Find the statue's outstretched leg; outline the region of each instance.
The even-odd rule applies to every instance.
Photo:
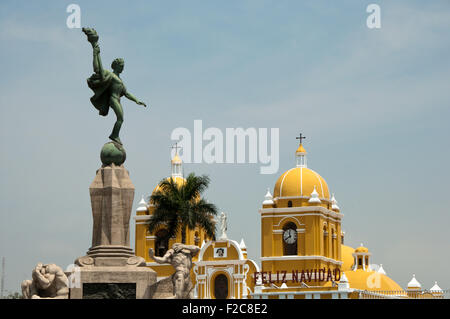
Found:
[[[185,299],[185,298],[184,294],[183,296],[185,283],[184,272],[182,271],[178,271],[175,275],[175,285],[174,287],[175,299]]]
[[[119,133],[123,122],[123,110],[121,105],[118,99],[113,97],[112,96],[110,100],[110,104],[115,113],[117,117],[117,119],[115,123],[111,134],[109,137],[112,140],[122,145],[122,143],[119,137]]]

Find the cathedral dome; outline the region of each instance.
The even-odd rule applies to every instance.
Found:
[[[278,178],[274,188],[274,198],[281,197],[310,197],[312,192],[316,190],[320,199],[329,199],[330,196],[327,183],[317,172],[305,167],[296,167],[287,171]]]
[[[172,177],[167,177],[166,180],[170,180],[168,179],[173,178],[178,187],[179,186],[183,185],[186,181],[183,177],[179,176],[170,176]],[[159,183],[154,189],[152,192],[153,195],[157,190],[161,189],[160,188]]]
[[[355,250],[352,247],[344,245],[341,245],[341,260],[343,263],[341,269],[341,270],[345,272],[346,271],[352,270],[354,262],[354,259],[353,254]]]
[[[405,293],[401,286],[389,277],[383,274],[379,273],[375,271],[367,271],[360,269],[352,271],[346,271],[345,274],[347,278],[351,288],[363,290],[374,291],[389,291],[394,292],[400,295],[405,295]]]
[[[313,192],[320,199],[330,200],[330,195],[327,183],[318,173],[308,168],[306,164],[306,151],[301,143],[296,152],[296,158],[297,166],[288,170],[279,177],[275,185],[273,196],[274,198],[285,197],[311,197]]]

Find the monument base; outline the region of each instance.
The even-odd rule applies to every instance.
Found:
[[[145,260],[141,257],[135,256],[130,248],[126,246],[109,246],[98,246],[90,248],[86,256],[78,258],[75,262],[78,267],[75,274],[70,277],[75,279],[75,282],[70,289],[69,298],[72,299],[148,299],[152,296],[150,287],[156,282],[157,275],[155,271],[149,268],[145,267]]]
[[[139,267],[127,266],[123,267],[107,266],[96,266],[92,267],[80,267],[78,275],[80,284],[78,288],[70,288],[69,299],[150,299],[151,295],[150,286],[156,282],[156,272],[146,267]]]

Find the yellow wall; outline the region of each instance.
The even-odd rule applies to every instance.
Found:
[[[294,198],[290,199],[278,199],[272,206],[266,205],[260,210],[261,218],[261,245],[262,267],[261,271],[272,272],[272,278],[277,271],[285,271],[289,274],[296,270],[324,269],[323,268],[334,270],[341,267],[341,215],[328,209],[329,203],[324,201],[317,206],[312,206],[303,198]],[[283,245],[283,227],[290,222],[295,223],[297,230],[297,256],[284,256]],[[293,201],[292,208],[287,205],[288,200]],[[327,282],[314,282],[314,284],[324,285]],[[304,259],[295,257],[312,257],[311,259]],[[276,258],[276,260],[270,259],[268,260],[263,257]],[[324,230],[329,234],[324,237]],[[319,256],[316,258],[311,256]]]

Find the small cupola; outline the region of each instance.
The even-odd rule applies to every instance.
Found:
[[[304,139],[307,137],[303,137],[301,133],[300,136],[296,138],[301,140],[298,148],[295,153],[296,157],[296,166],[299,167],[307,167],[307,163],[306,156],[307,153],[302,144],[302,139]]]
[[[177,142],[174,147],[171,148],[175,148],[175,155],[171,161],[171,176],[174,177],[183,177],[182,165],[182,161],[178,154],[178,149]]]
[[[413,274],[413,278],[411,280],[408,284],[407,289],[410,290],[419,290],[421,289],[421,285],[418,281],[415,276],[415,274]]]
[[[355,249],[354,253],[352,255],[354,258],[354,263],[353,270],[361,269],[365,271],[370,271],[370,266],[369,259],[371,255],[371,254],[368,249],[369,248],[364,247],[362,243],[361,243],[359,247]]]

